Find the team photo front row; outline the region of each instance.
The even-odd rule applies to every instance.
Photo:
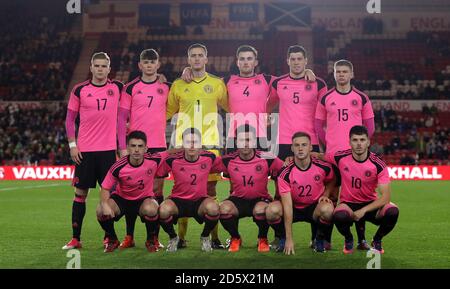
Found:
[[[333,157],[333,162],[325,161],[323,154],[314,154],[310,134],[303,132],[293,134],[291,148],[292,156],[283,161],[269,153],[257,150],[257,136],[255,128],[247,124],[238,127],[235,132],[236,150],[220,156],[203,149],[201,132],[194,128],[186,128],[182,134],[182,149],[162,152],[147,152],[147,135],[141,131],[133,131],[128,134],[126,140],[127,155],[115,162],[109,169],[101,185],[100,202],[97,208],[98,221],[105,232],[104,252],[112,252],[118,248],[134,247],[134,239],[129,234],[130,219],[134,223],[138,215],[145,226],[147,235],[145,246],[149,252],[156,252],[165,247],[158,241],[160,226],[170,237],[165,251],[174,252],[185,246],[173,226],[180,220],[193,217],[199,224],[204,224],[200,237],[201,250],[207,252],[223,247],[214,247],[210,234],[220,223],[229,234],[228,251],[239,252],[242,240],[238,228],[239,218],[252,217],[258,229],[257,252],[267,252],[271,249],[288,255],[296,253],[292,227],[295,222],[307,222],[311,224],[311,248],[318,252],[325,252],[331,249],[331,236],[334,224],[344,239],[343,253],[350,254],[354,249],[354,240],[350,229],[353,224],[359,226],[367,220],[378,227],[370,246],[363,240],[358,240],[357,249],[366,250],[372,249],[384,254],[382,239],[395,227],[399,214],[398,206],[390,202],[391,190],[389,176],[385,162],[369,150],[370,141],[367,128],[363,126],[354,126],[350,129],[349,138],[350,149],[336,152]],[[230,181],[230,196],[220,203],[208,193],[208,178],[221,173]],[[160,192],[155,192],[155,182],[166,177],[171,173],[174,183],[171,193],[165,199]],[[127,237],[121,245],[114,229],[114,223],[120,220],[123,215],[127,220]],[[268,190],[268,179],[275,181],[275,191],[273,197]],[[271,245],[268,241],[268,231],[272,227],[275,238]],[[80,241],[77,248],[81,248]]]

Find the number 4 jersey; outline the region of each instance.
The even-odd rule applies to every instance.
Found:
[[[68,106],[68,110],[79,114],[80,124],[78,133],[77,144],[79,151],[83,152],[102,151],[115,150],[117,147],[117,121],[118,107],[121,91],[123,84],[117,81],[108,80],[104,85],[98,86],[89,81],[78,84],[74,87],[70,95]]]

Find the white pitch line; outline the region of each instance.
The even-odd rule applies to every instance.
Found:
[[[63,186],[67,186],[67,184],[50,184],[48,185],[39,185],[31,186],[17,187],[1,188],[0,191],[8,191],[24,189],[42,188],[48,187]]]

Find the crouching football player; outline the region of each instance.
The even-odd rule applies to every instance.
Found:
[[[241,237],[238,231],[238,222],[240,218],[247,217],[252,217],[258,228],[258,252],[268,252],[270,249],[267,238],[269,226],[266,219],[266,209],[268,205],[272,200],[267,188],[268,182],[268,177],[276,178],[276,175],[283,165],[281,160],[273,157],[265,159],[263,153],[255,149],[257,140],[255,128],[248,125],[242,125],[237,128],[236,132],[237,152],[231,153],[223,156],[221,170],[230,177],[230,183],[232,188],[230,197],[220,204],[220,220],[223,226],[231,234],[230,252],[235,252],[239,251],[241,243]]]
[[[268,221],[272,226],[278,236],[283,234],[285,229],[286,239],[281,241],[284,245],[284,251],[286,255],[295,254],[292,227],[292,223],[303,221],[317,224],[317,232],[315,238],[315,252],[326,252],[324,243],[325,233],[331,225],[333,209],[333,204],[329,197],[335,186],[335,177],[331,165],[318,159],[311,157],[312,146],[310,137],[307,133],[301,132],[296,132],[292,138],[292,150],[294,154],[294,160],[281,171],[278,177],[278,189],[281,197],[281,201],[272,202],[269,206],[266,211]]]
[[[389,201],[391,193],[389,175],[385,162],[376,155],[368,150],[370,143],[368,135],[368,131],[366,127],[357,125],[352,127],[349,134],[351,149],[343,151],[337,152],[334,157],[342,178],[342,185],[339,199],[339,203],[334,212],[334,221],[339,232],[344,236],[345,240],[343,252],[346,254],[352,253],[354,244],[353,237],[350,228],[354,223],[363,220],[371,222],[379,227],[373,238],[372,247],[381,253],[385,253],[382,247],[382,238],[388,234],[395,226],[399,215],[399,210],[397,206]],[[376,190],[377,186],[381,194],[379,198]]]
[[[210,173],[218,172],[219,163],[220,161],[213,153],[202,150],[202,140],[200,131],[195,128],[187,128],[182,135],[182,142],[184,150],[176,154],[170,156],[166,159],[158,172],[158,176],[164,176],[172,172],[174,180],[174,185],[171,194],[161,205],[159,209],[160,221],[160,225],[169,236],[170,240],[167,246],[167,251],[172,252],[177,251],[180,240],[174,229],[173,224],[177,222],[178,218],[189,217],[194,217],[199,224],[205,223],[204,228],[200,236],[201,250],[207,252],[212,252],[212,244],[209,235],[217,224],[219,219],[219,205],[215,202],[214,198],[209,196],[207,191],[208,177]]]
[[[110,168],[106,177],[102,184],[102,188],[100,194],[100,203],[97,208],[97,217],[100,224],[106,234],[105,247],[104,252],[112,252],[119,247],[119,242],[114,227],[114,222],[120,220],[120,218],[126,214],[139,214],[143,223],[145,223],[147,234],[147,239],[145,246],[149,252],[154,252],[158,251],[158,243],[156,235],[158,220],[158,202],[154,199],[153,185],[155,176],[163,158],[160,154],[147,154],[146,135],[140,131],[132,131],[127,138],[127,149],[129,155],[122,158],[118,161]],[[110,195],[110,190],[116,185],[116,191]]]

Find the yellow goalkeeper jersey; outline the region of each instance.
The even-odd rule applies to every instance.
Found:
[[[174,80],[169,93],[167,107],[167,119],[171,119],[174,114],[178,112],[176,128],[176,146],[181,146],[182,134],[185,129],[192,127],[197,128],[202,134],[202,144],[205,146],[218,146],[220,138],[219,135],[218,124],[222,126],[218,121],[218,104],[224,109],[228,111],[227,94],[227,90],[223,80],[213,75],[207,73],[203,78],[194,78],[192,82],[187,83],[181,79]]]

